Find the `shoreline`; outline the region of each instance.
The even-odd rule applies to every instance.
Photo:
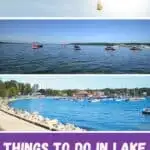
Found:
[[[14,100],[15,99],[10,99],[10,101],[9,102],[9,98],[7,103],[1,103],[0,106],[0,112],[2,112],[6,114],[16,118],[20,120],[24,121],[37,126],[42,128],[46,130],[53,131],[85,131],[87,130],[77,127],[73,124],[68,123],[64,124],[60,122],[56,119],[52,119],[43,117],[44,116],[39,115],[39,113],[37,112],[30,113],[26,111],[12,108],[8,106],[8,103]],[[1,129],[1,122],[0,124],[0,131]],[[23,128],[22,130],[24,130]]]
[[[30,96],[23,96],[11,98],[7,98],[8,103],[13,101],[20,100],[27,100],[40,99],[42,98],[46,99],[53,98],[57,100],[68,100],[70,98],[72,99],[69,101],[79,101],[85,99],[91,101],[96,99],[100,101],[107,101],[104,99],[108,99],[108,101],[110,101],[109,99],[113,99],[113,101],[117,101],[118,97],[110,97],[104,98],[88,97],[82,97],[66,96],[44,96],[46,95],[38,96],[34,96],[28,95]],[[119,98],[120,99],[125,99],[129,101],[138,101],[145,100],[149,97],[137,96],[135,97],[131,97]],[[121,100],[123,101],[125,100]]]

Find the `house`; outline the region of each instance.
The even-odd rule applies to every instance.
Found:
[[[102,91],[95,91],[94,93],[93,91],[93,96],[94,98],[98,98],[105,97],[105,93]]]
[[[32,96],[41,96],[43,95],[39,92],[36,92],[32,93]]]
[[[82,90],[80,91],[79,91],[73,94],[73,97],[80,98],[88,97],[89,95],[90,94],[86,91]]]

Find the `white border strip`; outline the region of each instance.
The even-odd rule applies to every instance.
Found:
[[[57,77],[64,76],[108,76],[106,77],[115,76],[124,76],[131,77],[129,76],[134,77],[134,76],[137,77],[150,77],[150,74],[0,74],[0,77],[9,76],[7,77],[11,76],[15,77],[16,76],[41,76],[39,77],[44,76],[56,77],[59,76]]]
[[[98,21],[105,20],[150,20],[150,17],[136,17],[132,18],[126,17],[122,18],[118,17],[0,17],[0,20],[100,20]]]
[[[59,133],[57,134],[62,133],[76,133],[74,134],[78,133],[87,134],[87,133],[91,134],[95,133],[93,134],[107,133],[105,134],[112,133],[117,133],[115,134],[122,133],[145,133],[150,134],[150,131],[0,131],[0,135],[2,133],[8,134],[6,133]]]

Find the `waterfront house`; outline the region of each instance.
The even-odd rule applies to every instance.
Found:
[[[82,90],[81,91],[77,91],[77,92],[73,94],[73,97],[78,98],[82,98],[90,96],[88,95],[90,94],[86,91]]]
[[[36,98],[37,97],[41,98],[46,96],[43,95],[39,92],[34,92],[34,94],[33,92],[31,96]]]
[[[100,98],[105,97],[105,93],[102,91],[97,91],[93,92],[93,97],[96,98]]]

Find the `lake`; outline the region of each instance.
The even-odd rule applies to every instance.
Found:
[[[49,44],[45,44],[43,48],[37,49],[32,49],[31,44],[8,44],[0,44],[0,73],[10,73],[17,74],[26,73],[24,74],[31,73],[49,73],[56,74],[63,73],[67,74],[80,73],[117,73],[121,74],[126,73],[150,73],[150,60],[149,62],[150,54],[150,49],[144,49],[140,51],[132,51],[128,48],[122,47],[114,51],[105,51],[104,46],[81,46],[81,51],[75,51],[71,45],[64,46],[60,45]]]
[[[141,113],[144,107],[150,107],[150,99],[145,100],[141,101],[131,101],[127,102],[123,101],[104,101],[93,103],[91,103],[85,100],[86,101],[69,101],[72,99],[64,100],[57,100],[54,98],[42,98],[44,99],[18,100],[14,101],[8,104],[11,106],[17,109],[22,109],[31,112],[38,112],[45,117],[51,118],[53,119],[57,119],[63,123],[71,123],[88,130],[91,131],[108,131],[106,130],[113,131],[146,131],[144,130],[150,131],[150,115],[144,115]]]

